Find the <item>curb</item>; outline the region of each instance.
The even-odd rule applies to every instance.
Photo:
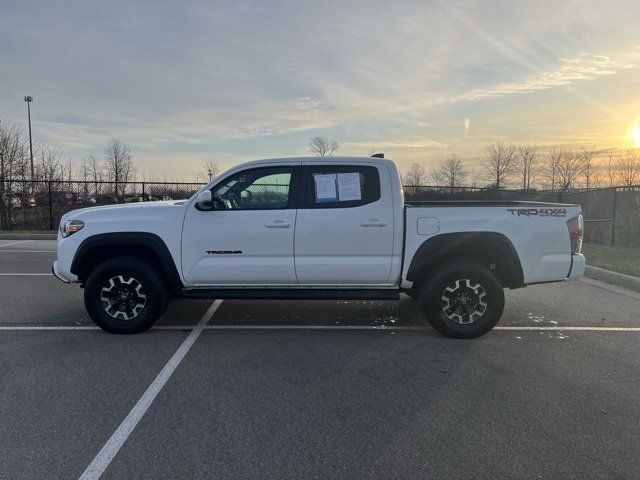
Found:
[[[633,276],[615,272],[597,267],[586,265],[585,276],[597,280],[628,289],[640,292],[640,278]]]
[[[0,232],[0,240],[57,240],[57,233],[28,233],[30,232],[22,233],[4,233]]]

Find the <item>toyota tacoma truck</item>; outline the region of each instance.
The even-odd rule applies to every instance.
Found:
[[[85,306],[94,323],[112,333],[136,333],[148,329],[164,314],[172,298],[243,299],[343,299],[398,300],[401,292],[421,302],[426,318],[439,333],[456,338],[474,338],[489,332],[500,319],[504,306],[504,289],[580,278],[585,271],[585,259],[581,252],[583,224],[579,205],[528,202],[456,201],[406,202],[397,166],[390,159],[363,157],[265,159],[239,165],[218,176],[187,200],[90,207],[69,212],[62,217],[57,242],[57,258],[51,270],[62,281],[83,286]]]

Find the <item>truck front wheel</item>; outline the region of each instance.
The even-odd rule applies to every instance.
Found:
[[[127,334],[138,333],[148,329],[163,315],[168,307],[170,297],[169,292],[161,277],[149,263],[134,257],[121,256],[109,259],[97,266],[91,273],[86,282],[84,296],[85,306],[92,320],[101,328],[111,333],[122,333]]]
[[[441,265],[428,282],[423,285],[421,296],[424,312],[432,326],[439,332],[444,335],[455,338],[473,338],[478,337],[490,331],[498,323],[504,308],[504,292],[501,284],[490,270],[477,263],[469,261],[457,261]]]

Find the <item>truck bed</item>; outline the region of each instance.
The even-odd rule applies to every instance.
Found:
[[[405,202],[405,219],[406,225],[405,248],[405,258],[413,258],[421,245],[433,237],[448,238],[455,243],[455,235],[459,232],[476,233],[480,236],[485,235],[499,235],[512,246],[521,262],[524,285],[528,284],[562,280],[570,274],[572,266],[571,241],[567,221],[580,215],[580,207],[576,205],[541,202],[483,200],[478,201],[413,201]],[[403,267],[403,278],[407,278],[409,265],[405,263]]]
[[[531,206],[554,207],[578,207],[578,204],[569,204],[553,202],[523,201],[485,200],[428,200],[424,201],[405,201],[405,207],[418,207],[441,206],[467,207],[482,206],[487,206],[491,207],[500,206]]]

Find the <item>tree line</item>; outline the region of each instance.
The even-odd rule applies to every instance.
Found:
[[[83,182],[86,194],[90,185],[92,195],[107,194],[120,198],[127,193],[128,185],[133,182],[180,182],[152,173],[139,173],[131,147],[116,137],[107,140],[102,156],[86,155],[79,163],[65,157],[53,146],[35,142],[33,146],[33,157],[34,173],[31,177],[31,158],[28,135],[20,125],[0,118],[0,194],[6,196],[11,193],[24,193],[38,188],[43,189],[42,183],[51,181],[55,185],[51,187],[59,191],[65,188],[58,182]],[[209,160],[202,163],[201,170],[194,183],[207,182],[221,172],[217,162]]]
[[[636,148],[616,149],[598,149],[594,147],[564,148],[557,147],[542,152],[535,144],[516,145],[497,141],[486,149],[483,159],[477,166],[473,166],[458,154],[451,153],[435,167],[429,170],[421,163],[413,163],[401,178],[406,186],[481,187],[495,188],[542,189],[557,191],[617,185],[629,186],[640,184],[640,153]],[[116,137],[111,138],[106,143],[102,157],[86,156],[78,163],[63,157],[54,146],[36,143],[33,150],[34,175],[31,179],[28,136],[20,125],[0,118],[0,194],[6,194],[7,190],[24,191],[37,182],[50,181],[80,181],[86,186],[92,185],[93,194],[106,193],[119,197],[124,196],[129,182],[179,182],[144,172],[139,174],[131,147]],[[339,143],[320,136],[310,139],[309,152],[318,156],[332,156],[340,147]],[[195,182],[207,182],[219,174],[221,169],[216,161],[208,160],[203,163]],[[16,180],[12,185],[7,183],[8,179]]]
[[[408,186],[481,187],[497,189],[510,188],[525,190],[534,190],[541,189],[555,191],[596,188],[607,186],[630,186],[640,184],[640,154],[639,149],[629,147],[624,149],[597,149],[593,147],[581,147],[574,149],[556,147],[543,152],[534,144],[513,145],[498,141],[486,148],[485,155],[477,166],[472,166],[459,155],[451,154],[434,168],[429,171],[421,163],[413,163],[403,176],[403,184]]]

